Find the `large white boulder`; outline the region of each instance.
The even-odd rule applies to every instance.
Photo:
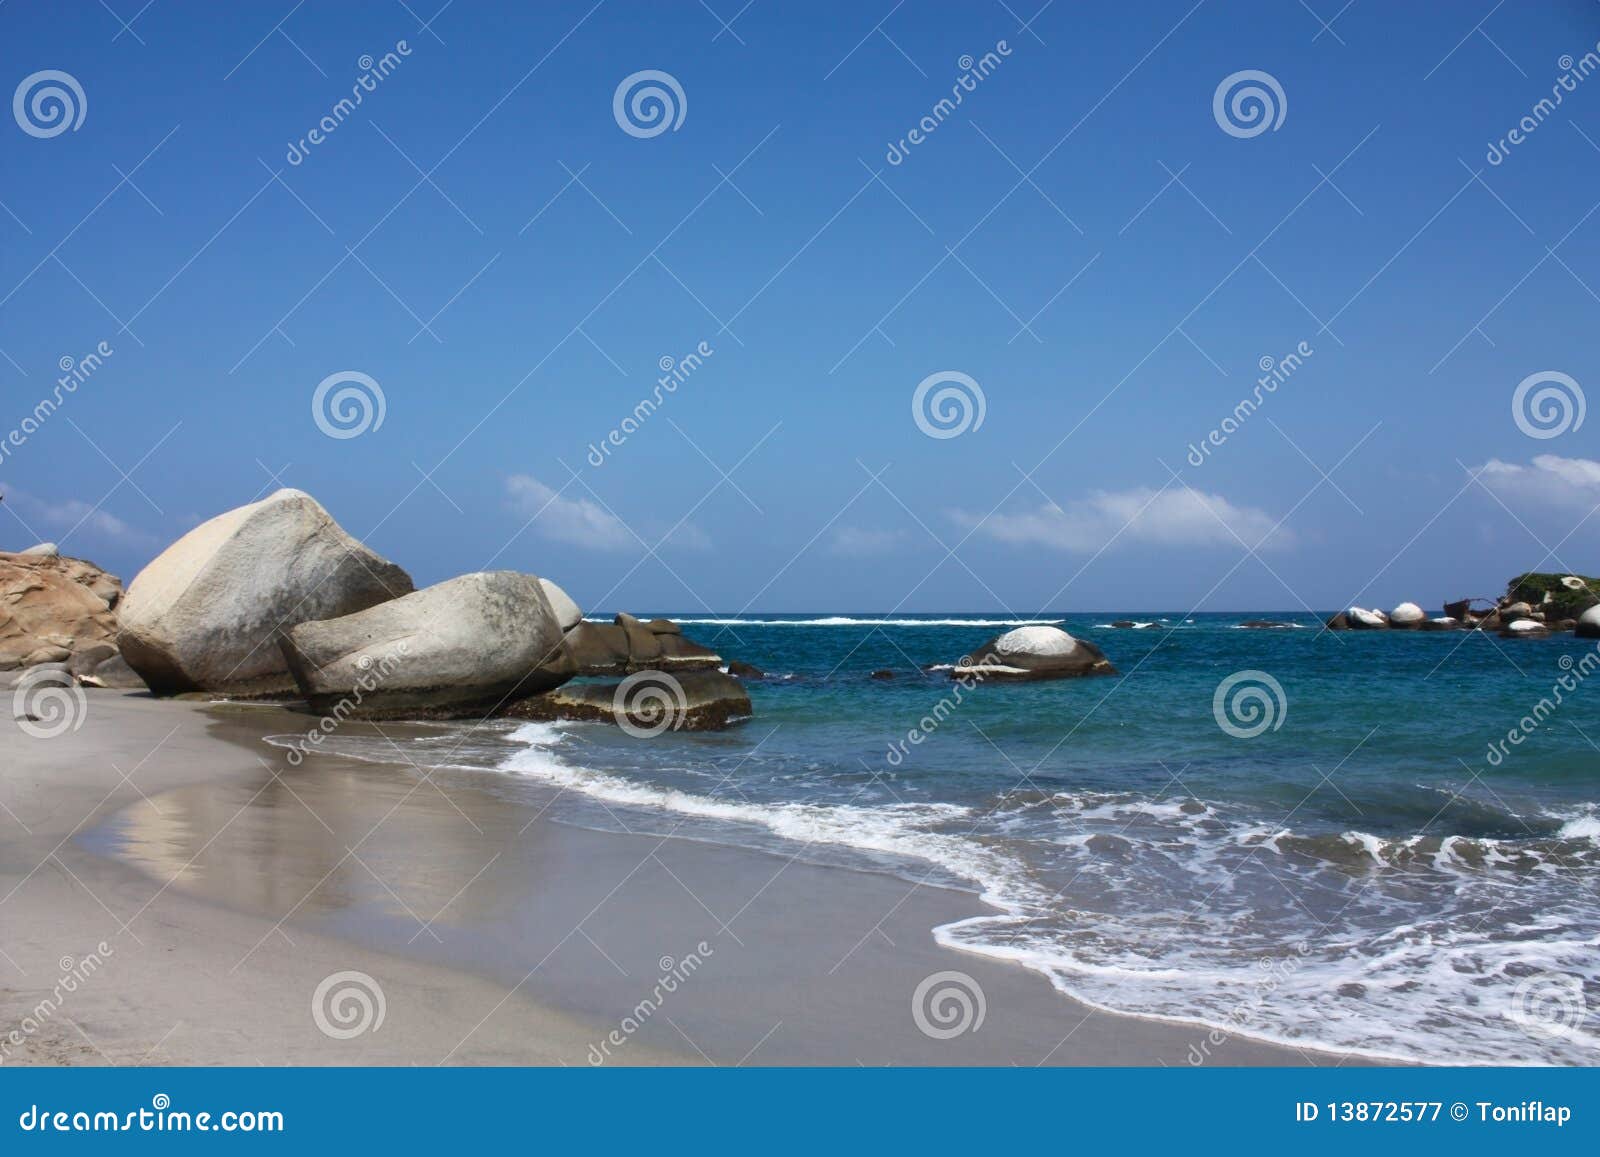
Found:
[[[292,694],[295,688],[276,640],[282,631],[306,621],[348,615],[413,591],[410,575],[348,535],[316,500],[299,490],[283,489],[260,501],[224,513],[191,530],[152,561],[130,584],[118,607],[118,644],[124,659],[157,694],[201,691],[248,695]]]
[[[1575,636],[1583,638],[1600,638],[1600,603],[1584,611],[1578,619],[1575,628]]]
[[[571,630],[583,621],[583,612],[572,598],[559,586],[548,579],[540,578],[539,582],[563,631]]]
[[[1117,673],[1097,646],[1074,637],[1058,627],[1047,625],[1031,625],[1014,629],[1001,635],[964,657],[952,671],[953,676],[967,675],[1005,681],[1036,680]]]
[[[316,710],[367,718],[485,713],[510,701],[557,687],[577,672],[559,622],[538,577],[510,571],[470,573],[341,618],[300,623],[280,638],[281,651],[300,689]]]
[[[1349,628],[1354,630],[1367,629],[1386,629],[1389,625],[1388,618],[1381,611],[1369,610],[1353,606],[1345,612]]]
[[[1388,616],[1390,626],[1396,628],[1413,629],[1419,626],[1427,617],[1425,613],[1420,606],[1413,602],[1402,602],[1391,610]]]

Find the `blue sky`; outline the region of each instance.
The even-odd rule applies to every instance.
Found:
[[[1532,111],[1600,40],[1596,4],[1155,3],[747,4],[302,3],[11,3],[0,7],[5,92],[44,69],[69,73],[84,94],[77,128],[0,119],[0,442],[53,393],[61,359],[112,350],[61,405],[0,455],[0,543],[50,538],[127,576],[194,523],[285,483],[315,494],[346,528],[426,582],[492,566],[550,575],[593,610],[1317,609],[1492,593],[1525,568],[1596,570],[1597,420],[1533,438],[1515,421],[1513,394],[1531,374],[1573,402],[1598,380],[1593,336],[1600,319],[1600,76],[1571,80],[1558,107]],[[384,420],[354,437],[327,437],[313,417],[319,382],[362,373],[382,391]],[[919,382],[959,373],[982,394],[984,420],[954,437],[928,437],[912,415]],[[618,85],[645,69],[670,74],[684,96],[676,129],[625,131],[613,110]],[[1274,129],[1217,120],[1213,97],[1227,76],[1266,72],[1282,92]],[[1303,346],[1311,352],[1195,467],[1189,453],[1256,391],[1260,362]],[[711,351],[595,466],[590,452],[656,391],[660,363],[703,346]],[[287,156],[387,52],[396,63],[295,164]],[[986,52],[993,62],[954,108],[935,109]],[[936,127],[891,164],[886,154],[927,116]],[[1487,152],[1529,115],[1535,124],[1492,165]]]

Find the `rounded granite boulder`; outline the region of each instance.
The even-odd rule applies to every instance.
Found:
[[[1000,635],[961,659],[951,672],[952,676],[1001,681],[1027,681],[1116,674],[1115,669],[1097,647],[1054,626],[1034,625],[1020,627]]]

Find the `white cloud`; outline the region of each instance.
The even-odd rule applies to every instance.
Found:
[[[134,527],[104,510],[77,499],[47,500],[13,489],[5,495],[5,500],[25,522],[35,526],[35,533],[42,533],[42,527],[69,537],[72,541],[81,538],[115,545],[148,546],[156,541],[153,536]]]
[[[620,550],[635,546],[638,540],[618,518],[590,499],[568,496],[573,488],[562,494],[529,475],[513,475],[505,483],[509,504],[522,515],[534,520],[534,525],[546,538],[596,550]]]
[[[1077,553],[1090,553],[1115,543],[1143,543],[1167,546],[1239,546],[1240,542],[1259,549],[1271,533],[1273,545],[1284,545],[1292,537],[1282,528],[1272,535],[1277,520],[1261,509],[1234,505],[1222,496],[1185,487],[1160,490],[1142,487],[1121,491],[1096,491],[1063,507],[1052,502],[1031,510],[982,516],[958,509],[950,514],[961,525],[999,541],[1016,545],[1040,545]]]
[[[1588,459],[1541,455],[1532,459],[1531,465],[1525,466],[1492,459],[1477,469],[1479,482],[1509,504],[1517,503],[1589,509],[1600,503],[1600,462]]]
[[[834,553],[850,556],[870,556],[891,553],[904,545],[908,534],[903,530],[889,530],[848,527],[842,527],[834,535],[829,547]]]
[[[532,519],[534,528],[546,538],[596,550],[619,550],[642,549],[641,541],[649,547],[706,550],[712,546],[710,537],[693,521],[675,525],[651,520],[634,523],[632,528],[598,502],[582,496],[582,489],[575,483],[561,493],[529,475],[513,475],[506,480],[505,487],[509,506],[523,517]]]

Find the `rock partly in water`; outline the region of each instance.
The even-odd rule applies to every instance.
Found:
[[[1574,629],[1576,637],[1600,639],[1600,603],[1582,613],[1577,619]]]
[[[1263,620],[1246,620],[1238,625],[1242,629],[1295,629],[1295,623],[1285,621]]]
[[[1461,629],[1462,624],[1456,618],[1449,616],[1442,616],[1428,619],[1419,624],[1417,629],[1425,631],[1449,631]]]
[[[871,672],[870,679],[881,681],[890,681],[897,678],[897,673],[891,669],[879,669]]]
[[[648,737],[668,731],[720,730],[750,717],[754,709],[740,680],[713,670],[677,674],[661,671],[643,671],[619,682],[573,682],[554,690],[509,704],[501,713],[507,717],[543,721],[590,721],[617,724],[631,734]]]
[[[727,668],[727,674],[746,680],[762,680],[766,678],[766,672],[752,664],[737,659],[728,661]]]
[[[537,577],[509,571],[467,574],[341,618],[301,623],[289,629],[281,640],[282,654],[303,695],[318,712],[336,710],[356,718],[443,717],[478,714],[510,700],[550,690],[577,673],[555,613]]]
[[[1427,618],[1426,614],[1419,605],[1413,602],[1402,602],[1391,611],[1388,616],[1389,626],[1394,629],[1418,629]]]
[[[219,515],[186,534],[150,563],[131,583],[119,609],[119,644],[124,659],[156,693],[209,692],[249,696],[294,693],[295,686],[276,640],[280,633],[302,623],[348,616],[412,592],[414,584],[404,570],[371,551],[344,531],[318,502],[301,491],[284,488],[265,499]]]
[[[961,659],[951,676],[975,676],[986,680],[1023,681],[1116,674],[1116,670],[1097,647],[1054,626],[1035,625],[1017,628],[1001,635]]]
[[[1499,633],[1502,638],[1542,638],[1547,637],[1552,633],[1545,624],[1531,619],[1519,619],[1506,624]]]
[[[116,617],[112,610],[121,597],[121,582],[87,561],[52,554],[0,553],[0,672],[63,661],[78,666],[101,661],[116,651]]]
[[[1342,631],[1351,629],[1348,613],[1342,611],[1330,617],[1325,623],[1325,629],[1332,631]]]
[[[1386,629],[1389,625],[1387,617],[1381,611],[1364,609],[1352,606],[1345,612],[1350,630],[1375,630]]]
[[[724,665],[724,659],[714,651],[692,641],[677,631],[658,631],[629,614],[618,614],[612,624],[583,622],[567,634],[568,645],[580,676],[624,675],[658,668],[672,670],[716,670]]]

